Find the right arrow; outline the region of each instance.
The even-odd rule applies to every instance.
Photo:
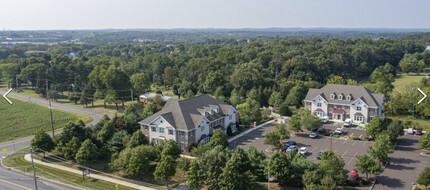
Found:
[[[424,96],[418,103],[419,104],[428,96],[424,93],[423,92],[420,88],[417,88],[420,93]]]

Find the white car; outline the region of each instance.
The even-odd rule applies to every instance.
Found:
[[[303,155],[306,155],[307,153],[307,148],[306,147],[302,147],[299,149],[299,153]]]
[[[340,134],[340,135],[344,133],[344,130],[340,128],[337,128],[334,133],[335,134]]]
[[[329,121],[329,117],[327,116],[322,116],[324,117],[320,117],[320,118],[324,124],[328,123]]]
[[[286,151],[287,152],[293,151],[293,149],[296,153],[297,151],[297,146],[295,145],[291,145],[291,147],[290,145]]]
[[[309,137],[312,138],[316,138],[318,136],[317,132],[313,132],[311,133],[310,133]]]

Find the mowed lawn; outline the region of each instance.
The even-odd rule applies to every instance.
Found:
[[[8,103],[1,97],[0,104],[0,142],[16,139],[22,137],[33,135],[37,130],[42,129],[45,131],[50,131],[51,129],[50,113],[47,107],[9,97],[9,99],[14,103],[11,105]],[[71,121],[74,122],[79,120],[83,120],[85,122],[90,122],[92,118],[82,115],[63,111],[54,109],[53,111],[54,125],[55,129],[60,129],[67,123]]]
[[[416,83],[418,83],[422,81],[420,80],[426,76],[424,74],[419,75],[421,76],[415,75],[414,77],[412,73],[409,74],[403,73],[397,75],[393,84],[394,86],[394,92],[400,92],[402,93],[406,91],[410,91],[412,86],[413,81]]]

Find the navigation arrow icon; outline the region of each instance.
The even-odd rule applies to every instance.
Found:
[[[12,90],[12,88],[6,92],[3,96],[3,97],[8,103],[12,105],[12,102],[6,97]]]
[[[423,92],[420,88],[417,88],[420,93],[424,96],[418,103],[419,104],[428,96],[424,93]]]

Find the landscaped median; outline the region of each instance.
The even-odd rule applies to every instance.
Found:
[[[115,189],[118,183],[118,189],[124,190],[141,189],[147,190],[158,189],[164,189],[164,187],[151,188],[132,183],[125,181],[100,175],[94,174],[90,174],[90,177],[86,176],[83,180],[82,171],[70,168],[56,164],[48,163],[43,162],[37,159],[34,159],[37,177],[44,178],[56,181],[73,186],[78,188],[85,189],[103,190],[110,189]],[[23,153],[28,151],[28,148],[22,149],[2,160],[2,165],[13,170],[23,172],[31,176],[33,173],[31,162],[31,158],[29,154],[23,155]]]

